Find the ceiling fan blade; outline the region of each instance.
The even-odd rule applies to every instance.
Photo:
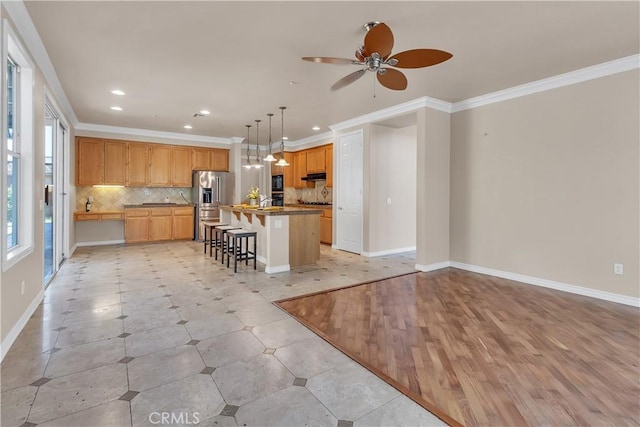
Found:
[[[435,65],[450,59],[453,55],[451,53],[435,49],[415,49],[409,50],[393,55],[389,60],[395,59],[398,61],[396,65],[392,65],[399,68],[420,68]]]
[[[379,82],[384,86],[390,89],[397,90],[402,90],[406,89],[407,85],[407,79],[405,75],[401,72],[395,69],[385,68],[386,71],[383,73],[377,73],[377,77]]]
[[[331,86],[331,90],[334,91],[342,88],[354,82],[364,75],[367,69],[361,69],[350,74],[346,76],[339,80]]]
[[[341,64],[351,64],[355,62],[354,60],[350,59],[343,58],[325,57],[304,57],[301,59],[308,61],[318,63]]]
[[[364,44],[365,50],[368,56],[376,52],[384,59],[390,55],[394,42],[393,34],[390,28],[384,23],[380,23],[368,31],[365,37]]]

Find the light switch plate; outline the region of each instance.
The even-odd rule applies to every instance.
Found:
[[[615,263],[614,266],[614,274],[620,275],[624,275],[623,264]]]
[[[282,228],[282,220],[275,220],[274,225],[275,228],[277,229]]]

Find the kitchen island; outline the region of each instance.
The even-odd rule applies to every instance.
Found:
[[[220,221],[248,230],[257,232],[257,257],[258,261],[265,264],[265,272],[272,273],[288,271],[293,267],[314,264],[320,259],[320,217],[322,213],[322,209],[287,207],[249,208],[250,207],[235,206],[220,206]]]

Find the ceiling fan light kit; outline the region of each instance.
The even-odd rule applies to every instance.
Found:
[[[360,65],[361,69],[349,74],[330,86],[332,91],[340,89],[354,82],[360,78],[368,71],[375,72],[377,79],[381,85],[393,90],[405,90],[408,84],[406,76],[401,71],[388,67],[407,68],[421,68],[436,65],[449,59],[453,56],[451,53],[435,49],[414,49],[401,52],[392,56],[391,53],[395,39],[391,30],[386,24],[376,21],[370,21],[363,26],[367,32],[363,45],[356,49],[355,54],[356,60],[330,57],[303,57],[302,60],[318,63]]]

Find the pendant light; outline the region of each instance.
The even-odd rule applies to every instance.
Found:
[[[260,156],[259,137],[259,123],[262,121],[257,119],[255,120],[256,124],[256,162],[253,166],[253,167],[258,168],[262,168],[264,165],[261,164]]]
[[[263,160],[267,162],[275,162],[277,159],[273,156],[272,151],[272,119],[273,113],[268,113],[267,115],[269,118],[269,143],[268,141],[269,150],[268,154]]]
[[[281,157],[276,164],[276,166],[289,166],[289,164],[286,160],[284,154],[284,110],[288,107],[282,106],[278,108],[281,110]]]
[[[251,125],[245,125],[247,128],[246,148],[246,152],[247,162],[243,167],[248,169],[252,167],[250,156],[250,152],[249,133]]]

